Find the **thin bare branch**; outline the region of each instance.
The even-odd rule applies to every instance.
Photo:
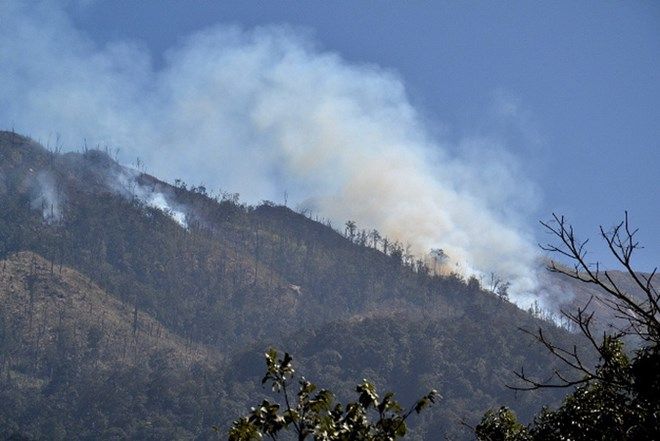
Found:
[[[609,360],[604,350],[605,338],[619,338],[625,335],[635,335],[649,342],[660,345],[660,297],[652,282],[657,270],[647,276],[634,270],[632,262],[635,251],[641,247],[635,237],[639,230],[631,227],[627,211],[624,219],[608,231],[601,226],[599,231],[609,250],[635,284],[645,295],[644,300],[640,300],[623,289],[609,271],[601,271],[599,263],[591,264],[586,260],[588,240],[577,239],[573,226],[568,223],[564,217],[553,213],[552,221],[540,223],[558,240],[557,244],[551,243],[540,245],[541,249],[568,259],[572,263],[572,267],[567,267],[551,261],[547,268],[551,271],[585,283],[597,286],[602,292],[602,296],[592,296],[586,304],[574,313],[562,311],[562,315],[570,322],[575,324],[579,330],[603,361]],[[601,380],[616,384],[616,380],[599,378],[596,370],[588,368],[574,345],[571,349],[562,348],[548,340],[540,328],[536,334],[523,330],[545,346],[547,350],[568,367],[581,375],[581,379],[572,380],[561,372],[555,369],[551,377],[543,381],[533,379],[526,375],[523,369],[515,374],[526,386],[506,386],[515,390],[530,390],[544,388],[570,387],[594,380]],[[613,312],[613,316],[627,324],[621,327],[610,327],[616,331],[608,336],[596,337],[591,329],[595,313],[587,311],[594,299]]]

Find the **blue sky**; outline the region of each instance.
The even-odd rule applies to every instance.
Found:
[[[553,211],[566,214],[586,237],[596,237],[598,224],[611,225],[628,209],[632,220],[641,230],[639,238],[647,248],[640,253],[638,263],[646,270],[658,264],[660,253],[660,105],[660,2],[420,2],[316,2],[117,1],[66,2],[66,10],[76,28],[100,47],[119,41],[133,40],[149,54],[155,70],[167,63],[167,53],[195,32],[219,24],[234,24],[246,29],[267,25],[290,25],[317,45],[318,51],[337,53],[347,62],[358,65],[373,64],[400,77],[408,100],[420,114],[429,133],[447,143],[449,150],[463,148],[463,138],[497,139],[514,158],[524,178],[520,185],[533,187],[539,200],[522,215],[539,241],[544,239],[540,228],[533,224],[539,219],[548,219]]]

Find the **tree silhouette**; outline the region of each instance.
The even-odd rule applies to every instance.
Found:
[[[638,293],[627,291],[610,271],[601,271],[599,264],[588,265],[586,242],[578,240],[573,228],[562,216],[553,215],[553,221],[542,224],[558,239],[557,243],[544,245],[543,249],[561,255],[573,264],[568,267],[552,261],[549,270],[600,288],[601,295],[592,297],[586,305],[574,313],[564,312],[565,317],[574,324],[598,355],[598,364],[592,368],[577,347],[566,348],[550,340],[539,328],[535,338],[572,371],[572,376],[556,369],[549,380],[540,380],[530,377],[522,370],[516,374],[523,384],[511,388],[519,390],[576,387],[556,410],[544,409],[527,428],[518,422],[513,412],[504,407],[487,413],[475,430],[478,439],[491,441],[496,440],[660,440],[660,352],[659,295],[653,284],[655,270],[647,275],[635,270],[632,261],[634,253],[640,247],[635,237],[637,230],[631,228],[627,212],[623,221],[609,230],[600,227],[601,236],[612,254],[624,269]],[[626,325],[609,334],[605,333],[599,338],[593,329],[594,312],[587,311],[591,302],[599,302],[614,312]],[[642,345],[629,357],[624,348],[623,337],[630,336]]]
[[[346,237],[350,239],[352,241],[354,241],[357,226],[355,221],[350,220],[346,222],[345,227],[345,233]]]

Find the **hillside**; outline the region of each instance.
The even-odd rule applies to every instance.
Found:
[[[538,319],[459,276],[434,275],[422,264],[394,250],[386,253],[283,206],[266,203],[256,207],[241,204],[235,195],[210,193],[206,188],[178,182],[173,186],[144,173],[122,167],[103,151],[57,154],[20,135],[0,131],[0,256],[4,270],[0,285],[4,319],[2,355],[4,361],[2,426],[34,437],[63,438],[203,439],[214,436],[209,427],[216,423],[224,427],[265,394],[258,384],[263,368],[262,351],[271,344],[294,354],[305,374],[345,396],[358,380],[368,376],[383,389],[394,389],[405,403],[432,385],[445,397],[444,402],[420,418],[413,439],[439,439],[445,434],[468,439],[458,420],[473,422],[492,404],[507,403],[527,419],[543,404],[563,394],[515,394],[504,386],[514,381],[512,371],[523,366],[529,374],[548,375],[556,362],[517,328],[535,329],[541,326],[559,341],[580,344],[579,338]]]
[[[187,342],[168,331],[157,321],[110,296],[84,276],[67,267],[55,268],[52,263],[31,252],[22,252],[0,261],[0,373],[3,387],[0,408],[0,436],[5,437],[14,431],[37,439],[106,438],[125,438],[121,434],[132,433],[141,438],[146,421],[153,420],[157,425],[159,416],[176,410],[177,405],[166,401],[168,382],[175,383],[181,400],[200,399],[197,409],[201,415],[201,388],[196,391],[192,372],[203,372],[219,362],[218,354],[212,349]],[[192,432],[183,428],[167,427],[160,433],[192,438]],[[193,390],[187,393],[185,387],[188,382]]]
[[[0,300],[3,306],[0,318],[8,338],[17,339],[21,348],[30,350],[30,352],[9,354],[10,358],[33,358],[33,370],[38,370],[42,357],[55,355],[58,348],[69,346],[72,353],[80,354],[85,347],[91,351],[90,356],[105,364],[119,361],[123,364],[143,363],[148,357],[158,352],[169,352],[174,359],[185,365],[204,359],[214,359],[217,355],[198,345],[189,344],[170,332],[154,319],[142,312],[138,312],[103,291],[91,281],[74,270],[64,267],[56,269],[52,263],[31,252],[21,252],[0,261]],[[7,359],[0,363],[5,369],[12,363]],[[11,376],[11,372],[3,372],[3,376]]]

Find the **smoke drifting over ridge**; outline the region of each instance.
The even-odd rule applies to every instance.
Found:
[[[533,195],[519,189],[532,187],[516,172],[515,161],[503,162],[499,146],[480,141],[466,141],[461,149],[471,153],[457,158],[448,152],[457,150],[434,140],[407,98],[402,81],[393,73],[373,65],[357,65],[346,62],[340,56],[318,50],[304,34],[282,26],[250,30],[221,26],[191,35],[166,54],[163,67],[155,68],[147,51],[134,42],[120,42],[100,48],[74,28],[62,10],[46,3],[37,7],[8,2],[0,6],[3,22],[0,31],[1,124],[43,140],[58,131],[67,146],[86,141],[120,147],[128,162],[137,155],[159,176],[238,191],[250,202],[266,198],[280,201],[285,190],[291,200],[318,211],[338,224],[352,218],[365,228],[375,227],[388,236],[410,244],[417,254],[441,247],[465,273],[478,275],[494,272],[511,282],[512,299],[524,307],[535,299],[537,261],[536,247],[515,213],[533,202]]]

